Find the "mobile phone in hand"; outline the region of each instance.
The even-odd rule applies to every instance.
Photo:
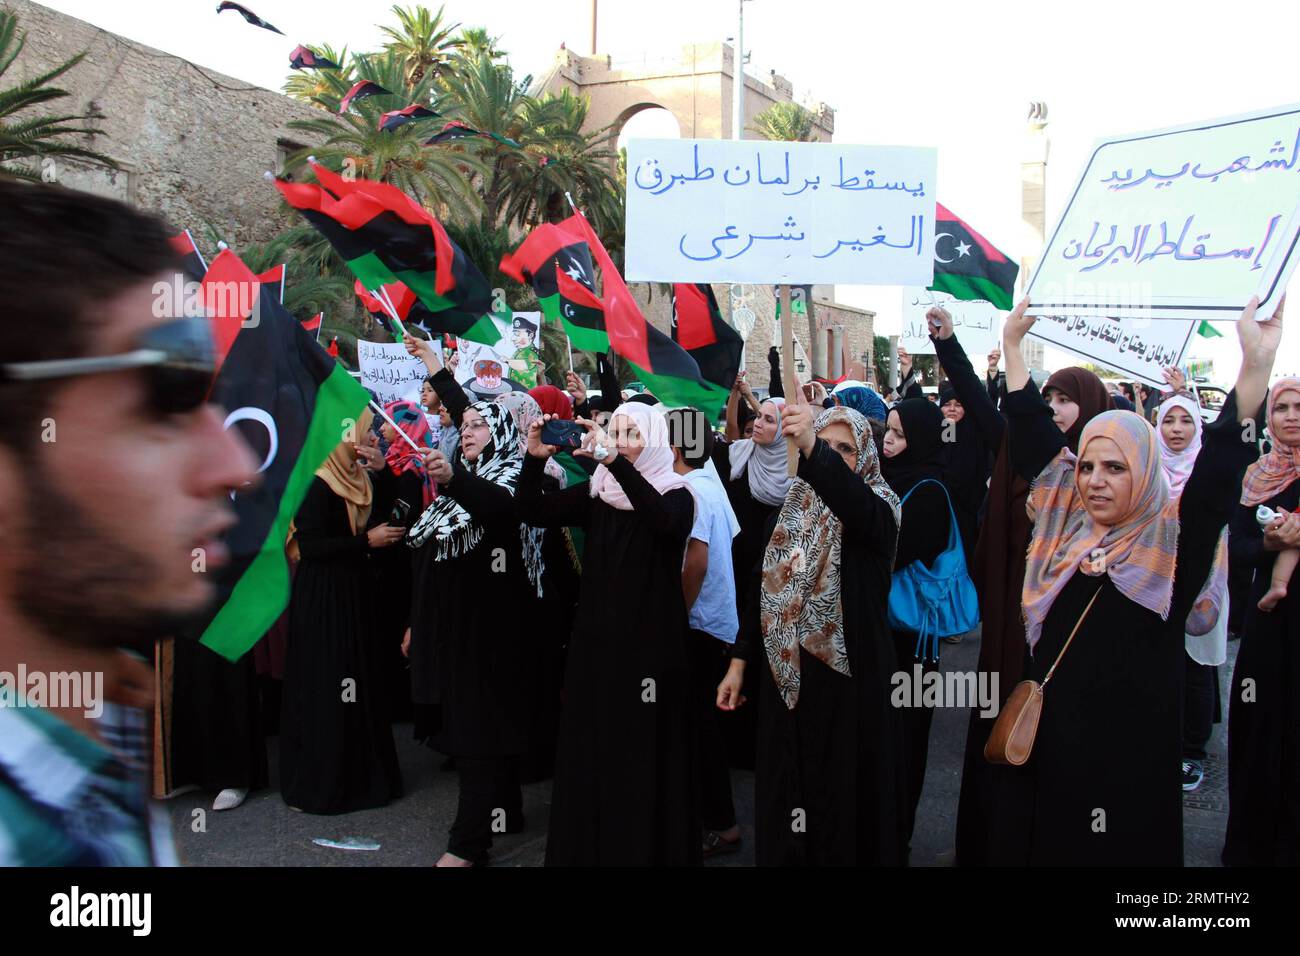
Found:
[[[543,424],[540,437],[541,442],[562,449],[575,449],[581,446],[586,430],[583,426],[575,422],[558,419],[553,419]]]

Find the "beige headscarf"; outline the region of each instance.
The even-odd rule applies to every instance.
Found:
[[[352,437],[339,443],[315,472],[316,476],[323,480],[335,494],[343,499],[347,507],[349,522],[353,535],[363,531],[370,516],[373,494],[370,479],[365,470],[359,466],[355,446],[369,433],[373,420],[373,413],[367,408],[358,418]],[[296,523],[291,521],[286,549],[291,560],[298,561],[300,556],[296,536]]]

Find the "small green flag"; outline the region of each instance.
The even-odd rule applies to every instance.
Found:
[[[1208,338],[1222,337],[1224,334],[1219,331],[1208,321],[1202,320],[1197,329],[1197,334],[1203,337]]]

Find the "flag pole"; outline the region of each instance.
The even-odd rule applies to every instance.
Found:
[[[404,338],[409,336],[390,298],[386,289],[381,285],[375,293],[377,299],[379,300],[396,324],[399,331]]]
[[[413,441],[405,432],[400,429],[395,421],[374,401],[370,400],[368,403],[371,409],[378,413],[385,422],[389,424],[405,442],[418,452],[422,453],[430,449],[422,448]]]
[[[791,292],[789,284],[782,284],[780,288],[781,328],[783,359],[783,372],[787,404],[804,404],[797,377],[794,372],[794,354],[791,306]],[[799,451],[793,442],[787,440],[787,474],[794,477],[797,473]]]

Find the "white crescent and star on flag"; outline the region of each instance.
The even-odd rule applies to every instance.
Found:
[[[963,241],[956,243],[953,247],[957,254],[955,257],[943,258],[940,254],[939,242],[943,238],[955,239],[952,234],[946,233],[941,233],[935,236],[935,261],[942,263],[950,263],[957,259],[970,255],[971,246]]]

